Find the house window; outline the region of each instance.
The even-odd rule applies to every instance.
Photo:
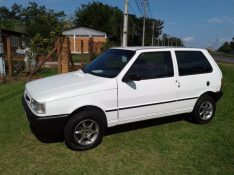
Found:
[[[11,36],[11,46],[14,47],[19,47],[20,45],[20,38],[16,36]]]

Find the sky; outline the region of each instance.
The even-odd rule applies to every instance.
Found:
[[[153,18],[160,19],[164,21],[164,27],[163,32],[173,36],[181,38],[184,42],[186,46],[191,47],[207,48],[210,47],[217,48],[226,41],[230,41],[234,36],[234,0],[149,0],[150,8],[151,13]],[[49,8],[60,11],[64,11],[69,16],[73,15],[74,11],[83,4],[94,1],[95,0],[30,0],[36,2]],[[100,0],[98,1],[112,6],[116,6],[123,10],[124,8],[124,0]],[[28,0],[0,0],[0,6],[4,6],[9,7],[14,3],[18,3],[23,5],[27,5]],[[129,12],[138,16],[142,16],[141,15],[135,3],[135,0],[129,0]]]

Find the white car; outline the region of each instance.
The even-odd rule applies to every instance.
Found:
[[[86,150],[97,146],[101,141],[106,128],[127,123],[179,114],[186,113],[190,113],[195,122],[200,123],[207,123],[213,118],[216,107],[216,102],[222,97],[222,74],[218,66],[211,56],[206,50],[190,48],[130,47],[124,48],[114,48],[110,49],[98,57],[84,68],[77,71],[58,75],[33,81],[26,84],[25,91],[23,98],[23,104],[32,128],[38,132],[63,132],[66,145],[73,150]]]

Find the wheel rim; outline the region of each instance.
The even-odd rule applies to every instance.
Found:
[[[211,118],[213,113],[213,105],[210,101],[206,101],[202,103],[199,110],[199,114],[201,119],[203,120],[207,120]]]
[[[81,145],[86,146],[91,144],[95,142],[99,134],[99,127],[98,123],[93,120],[89,119],[85,120],[83,120],[75,127],[74,132],[74,137],[76,142]]]

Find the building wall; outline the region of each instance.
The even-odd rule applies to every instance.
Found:
[[[17,37],[17,42],[13,42],[15,41],[14,38],[15,40],[15,36],[13,37],[14,39],[12,40],[12,36],[10,36],[11,40],[11,52],[13,53],[17,52],[15,51],[22,46],[22,41],[20,37]],[[4,49],[4,53],[7,53],[7,37],[6,36],[2,36],[2,41]]]
[[[13,32],[4,30],[3,32],[0,28],[1,33],[0,34],[0,42],[3,43],[4,51],[5,54],[7,51],[7,38],[10,37],[11,43],[11,49],[12,53],[16,53],[15,52],[18,48],[22,47],[22,34],[20,34]]]
[[[89,40],[92,39],[92,42],[95,43],[104,43],[106,42],[106,38],[104,37],[91,37],[93,38],[87,37],[80,37],[76,36],[74,40],[74,36],[70,36],[69,38],[70,44],[70,49],[72,53],[81,53],[81,44],[83,40],[83,52],[85,53],[89,53]]]

